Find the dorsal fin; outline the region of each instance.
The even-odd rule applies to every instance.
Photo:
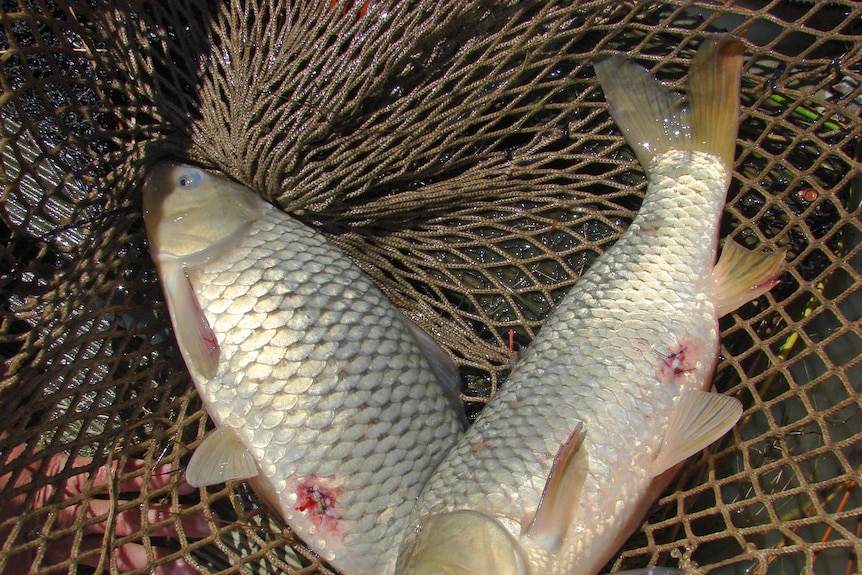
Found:
[[[469,425],[460,399],[460,387],[461,383],[459,370],[457,365],[451,357],[437,341],[417,324],[402,314],[402,318],[408,329],[428,360],[431,368],[435,374],[460,421],[464,430]]]

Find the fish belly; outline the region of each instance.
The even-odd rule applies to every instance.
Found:
[[[633,529],[670,474],[657,479],[650,472],[674,406],[684,391],[707,387],[716,359],[718,334],[711,271],[715,259],[717,222],[724,200],[725,173],[716,160],[706,153],[673,151],[658,156],[650,170],[649,190],[640,212],[625,235],[593,265],[557,307],[499,392],[430,479],[417,506],[417,517],[465,508],[481,511],[499,520],[526,549],[533,573],[588,574],[597,571]],[[522,536],[535,513],[555,456],[580,421],[587,432],[584,441],[589,469],[573,515],[573,521],[557,553],[532,552]]]
[[[205,315],[219,339],[221,357],[216,376],[209,380],[192,370],[197,389],[218,428],[231,427],[255,458],[261,472],[252,485],[312,549],[348,575],[390,573],[404,526],[424,481],[460,433],[460,422],[399,312],[351,261],[319,234],[267,207],[239,244],[188,274]]]

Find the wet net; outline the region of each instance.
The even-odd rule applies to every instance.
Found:
[[[690,59],[705,34],[728,30],[744,36],[747,45],[736,165],[720,233],[745,245],[786,249],[788,262],[779,287],[722,320],[722,349],[714,385],[744,401],[746,412],[731,434],[689,464],[608,568],[616,570],[653,564],[681,566],[693,573],[852,573],[860,571],[862,428],[862,250],[860,151],[862,88],[862,5],[847,1],[634,2],[347,0],[112,1],[0,0],[0,202],[0,353],[3,359],[0,386],[0,508],[23,500],[22,511],[0,523],[0,573],[81,573],[117,571],[116,549],[136,543],[148,559],[140,574],[183,556],[203,573],[329,573],[240,482],[186,494],[171,473],[155,487],[139,478],[183,464],[210,427],[177,350],[142,227],[140,185],[148,164],[167,156],[201,164],[241,182],[303,221],[324,231],[362,267],[407,314],[438,339],[462,367],[464,408],[473,417],[505,379],[515,352],[529,344],[550,309],[598,255],[616,240],[637,211],[645,188],[643,173],[609,116],[590,63],[602,54],[628,52],[668,82],[681,87]],[[203,512],[212,535],[190,538],[180,519]],[[78,483],[74,494],[44,490],[71,477]],[[108,462],[119,471],[101,479],[92,472]],[[135,528],[118,528],[117,516],[135,517]],[[137,476],[144,487],[124,493]],[[171,504],[175,513],[147,513]]]

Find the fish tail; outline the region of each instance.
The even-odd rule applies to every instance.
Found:
[[[744,47],[738,39],[726,34],[712,37],[705,41],[694,58],[689,74],[687,90],[691,108],[692,138],[693,149],[710,153],[718,157],[724,166],[729,179],[733,163],[739,122],[741,72],[743,61]]]
[[[729,178],[733,159],[738,126],[740,76],[743,59],[743,46],[739,40],[726,33],[706,39],[693,60],[688,80],[689,109],[684,105],[679,95],[666,89],[645,69],[621,56],[613,56],[596,63],[594,67],[605,94],[610,112],[636,154],[642,166],[648,171],[654,157],[671,150],[694,150],[713,154],[723,163]]]

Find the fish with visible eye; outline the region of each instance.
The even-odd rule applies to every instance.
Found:
[[[216,430],[195,449],[186,472],[187,481],[197,487],[246,478],[261,498],[280,515],[314,552],[348,575],[392,573],[398,545],[422,484],[462,432],[464,418],[458,398],[459,377],[455,363],[433,339],[406,318],[354,263],[323,236],[271,206],[244,186],[189,165],[161,162],[152,169],[143,186],[145,224],[179,349]]]
[[[735,424],[743,411],[739,400],[708,391],[718,352],[718,318],[773,288],[784,254],[751,252],[728,240],[716,265],[719,223],[731,178],[739,112],[739,95],[743,48],[738,40],[724,34],[705,40],[692,63],[688,79],[689,109],[640,66],[616,56],[594,65],[612,114],[648,175],[648,189],[639,213],[619,241],[596,261],[553,311],[500,390],[436,470],[424,489],[399,555],[397,575],[533,574],[591,575],[597,572],[642,521],[646,512],[685,460],[717,440]]]

